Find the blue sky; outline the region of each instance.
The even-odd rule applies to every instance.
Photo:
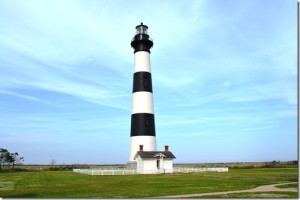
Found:
[[[92,163],[96,164],[127,163],[129,154],[130,127],[134,55],[130,43],[135,33],[135,28],[142,20],[149,28],[149,33],[155,42],[151,54],[151,61],[157,141],[158,150],[162,150],[167,143],[175,155],[177,163],[266,161],[281,160],[297,160],[297,2],[293,0],[189,0],[142,1],[68,0],[0,0],[0,117],[0,146],[25,157],[25,163],[48,164],[53,158],[59,163]]]

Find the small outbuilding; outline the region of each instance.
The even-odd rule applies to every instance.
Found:
[[[173,159],[175,159],[176,158],[170,150],[169,152],[169,147],[165,145],[165,151],[143,151],[143,145],[140,145],[140,151],[137,151],[137,152],[134,157],[137,163],[137,173],[143,174],[147,174],[168,173],[173,173]]]

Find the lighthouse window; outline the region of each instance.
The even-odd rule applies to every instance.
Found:
[[[137,33],[135,34],[147,34],[147,28],[146,27],[141,25],[142,26],[138,26],[137,29]]]
[[[146,127],[150,126],[150,121],[149,117],[146,117],[145,124],[145,126],[148,126]]]
[[[148,85],[148,77],[146,76],[144,76],[144,85],[147,89]]]

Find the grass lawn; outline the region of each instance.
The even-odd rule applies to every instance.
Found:
[[[275,187],[279,188],[298,188],[298,183],[293,183],[291,184],[279,185]]]
[[[215,192],[237,190],[241,190],[254,188],[263,185],[298,181],[298,168],[255,168],[253,169],[231,169],[226,173],[210,172],[179,174],[141,175],[101,176],[90,176],[82,174],[74,173],[70,171],[50,171],[28,172],[0,173],[0,197],[9,198],[23,197],[32,198],[36,197],[43,198],[108,198],[136,198],[186,194]]]

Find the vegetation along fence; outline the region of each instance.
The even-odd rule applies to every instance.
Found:
[[[103,175],[101,176],[108,175],[127,175],[138,174],[137,171],[138,170],[120,169],[73,169],[73,172],[78,173],[80,173],[90,175]],[[176,173],[182,173],[201,172],[228,172],[228,168],[226,167],[220,167],[218,168],[174,168],[173,172]]]

